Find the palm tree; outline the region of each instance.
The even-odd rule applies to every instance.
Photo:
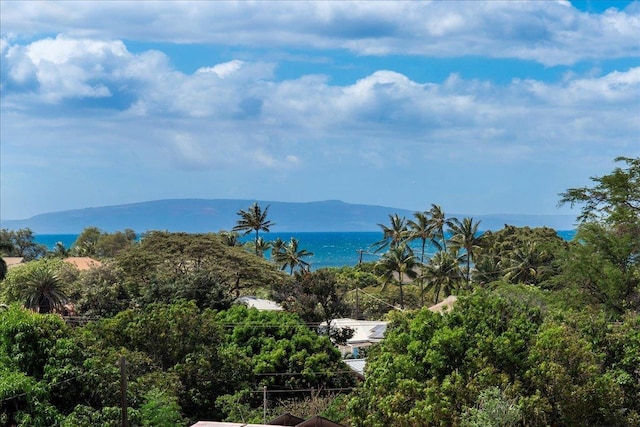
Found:
[[[234,231],[223,231],[219,233],[223,243],[227,246],[235,247],[236,246],[242,246],[242,244],[239,239],[239,233]]]
[[[44,267],[33,270],[27,278],[24,284],[24,294],[26,307],[41,313],[49,313],[61,309],[68,299],[61,288],[62,284],[57,274],[49,268]]]
[[[503,276],[501,270],[502,263],[500,262],[500,258],[490,253],[482,253],[482,255],[478,256],[474,263],[473,273],[474,281],[480,284],[481,286],[498,280]]]
[[[540,282],[542,275],[550,270],[549,262],[551,262],[547,252],[540,248],[536,242],[526,241],[522,246],[514,249],[511,253],[507,262],[506,273],[503,277],[512,283],[516,283],[535,284]]]
[[[451,230],[453,234],[450,241],[455,249],[465,248],[466,268],[466,275],[467,287],[470,288],[471,276],[471,262],[475,260],[475,255],[478,250],[480,250],[480,242],[481,236],[478,236],[478,229],[480,221],[474,222],[473,218],[463,218],[462,222],[455,218],[451,220]]]
[[[70,251],[70,250],[66,248],[63,242],[58,241],[56,243],[52,254],[54,257],[65,258],[69,255]]]
[[[271,259],[275,261],[278,257],[281,252],[283,252],[285,246],[285,242],[279,237],[278,237],[273,241],[271,243]]]
[[[426,266],[426,278],[429,288],[434,290],[434,305],[438,302],[441,291],[447,296],[451,294],[464,279],[460,266],[461,257],[456,250],[448,252],[446,251],[439,251],[430,259]]]
[[[424,306],[424,260],[426,244],[428,240],[433,240],[433,231],[430,226],[429,217],[429,213],[425,211],[426,212],[415,212],[414,214],[415,221],[410,219],[407,223],[410,230],[408,240],[412,241],[417,240],[421,240],[421,253],[420,257],[421,271],[420,285],[421,301],[421,306]]]
[[[378,263],[383,269],[383,279],[387,282],[391,282],[395,281],[399,287],[400,293],[400,306],[404,310],[404,298],[403,287],[405,278],[414,279],[418,276],[416,269],[417,261],[413,252],[409,246],[404,243],[391,249],[382,256]]]
[[[441,207],[432,203],[432,206],[428,213],[430,216],[429,221],[430,225],[430,229],[433,235],[433,243],[440,249],[446,252],[447,248],[445,234],[445,227],[451,227],[451,220],[447,219]]]
[[[275,225],[274,223],[266,219],[269,207],[268,205],[263,211],[260,207],[256,201],[247,211],[241,210],[237,213],[240,217],[232,231],[244,231],[243,235],[246,235],[255,230],[255,240],[257,243],[259,236],[259,231],[269,232],[269,228]],[[258,246],[256,243],[256,255],[259,255]]]
[[[302,270],[309,270],[310,264],[303,259],[314,254],[304,249],[298,249],[299,243],[296,238],[292,237],[288,243],[282,245],[274,254],[274,261],[280,264],[283,271],[288,267],[290,268],[290,274],[293,275],[295,268],[299,268]]]
[[[374,252],[379,252],[388,247],[392,249],[398,246],[409,237],[409,231],[407,227],[406,219],[396,214],[392,215],[389,215],[390,223],[390,227],[383,224],[377,224],[383,230],[383,239],[373,244]]]
[[[264,254],[270,247],[271,249],[271,242],[267,241],[266,241],[261,237],[259,237],[256,241],[255,243],[256,247],[256,252],[263,258],[264,258]]]

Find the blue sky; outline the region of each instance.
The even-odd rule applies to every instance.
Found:
[[[640,157],[640,1],[600,1],[290,2],[248,2],[4,1],[0,4],[1,53],[0,96],[0,218],[21,219],[45,212],[173,198],[236,198],[281,201],[312,201],[332,199],[424,211],[434,202],[450,213],[473,215],[496,213],[546,214],[575,213],[567,207],[557,208],[560,191],[590,184],[589,178],[611,172],[615,156]]]

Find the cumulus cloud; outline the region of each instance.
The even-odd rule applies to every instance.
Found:
[[[112,95],[107,84],[117,76],[117,69],[125,62],[131,59],[122,41],[104,41],[84,39],[73,39],[61,36],[54,39],[48,38],[36,41],[26,46],[10,45],[3,49],[3,59],[7,72],[3,80],[3,86],[14,83],[18,86],[29,84],[28,89],[32,89],[35,84],[42,98],[53,103],[65,98],[90,97],[107,97]]]
[[[334,81],[331,76],[309,73],[287,79],[277,74],[278,64],[244,57],[205,64],[190,72],[177,70],[161,50],[131,51],[123,40],[61,35],[28,41],[10,37],[2,39],[1,83],[3,180],[9,163],[12,168],[35,166],[44,171],[47,164],[83,163],[99,169],[122,168],[134,178],[144,173],[157,177],[169,171],[205,181],[211,178],[223,183],[232,175],[239,185],[251,189],[255,182],[265,189],[287,180],[281,176],[332,179],[340,190],[348,170],[357,170],[367,175],[363,185],[371,185],[388,171],[411,170],[416,176],[455,162],[468,162],[468,167],[526,165],[544,158],[588,158],[591,152],[607,158],[638,152],[638,107],[640,88],[640,66],[623,67],[603,73],[595,68],[584,71],[576,69],[550,81],[531,77],[497,83],[488,79],[470,79],[455,71],[441,79],[421,79],[390,68],[373,70],[352,81]],[[330,24],[346,11],[329,3],[322,3],[324,25]],[[455,35],[456,17],[437,31]],[[365,15],[378,9],[364,2],[359,13]],[[385,30],[389,36],[406,31],[392,26]],[[393,4],[384,4],[391,9],[385,19],[395,20]],[[241,184],[245,174],[252,174],[253,182]],[[431,7],[426,4],[410,3],[402,7]],[[360,27],[360,34],[374,31]],[[539,23],[532,23],[534,34]]]
[[[219,77],[223,79],[233,74],[241,68],[245,61],[238,60],[234,60],[229,62],[221,64],[218,64],[212,67],[206,67],[198,69],[196,73],[215,73]]]
[[[212,43],[229,46],[286,47],[329,49],[340,48],[366,55],[404,54],[446,57],[471,55],[532,60],[546,65],[571,64],[587,59],[628,57],[640,55],[637,36],[640,31],[640,8],[631,6],[624,10],[610,9],[602,14],[591,14],[579,11],[566,2],[523,2],[501,1],[475,2],[405,2],[401,1],[359,2],[152,2],[141,8],[134,2],[16,2],[5,2],[0,22],[3,33],[29,34],[56,31],[71,35],[104,39],[120,38],[151,41],[170,41],[182,43]]]
[[[95,98],[114,98],[127,93],[127,102],[120,110],[120,120],[140,118],[168,120],[190,119],[210,124],[220,133],[245,135],[234,139],[248,141],[257,136],[271,141],[289,138],[305,141],[320,137],[331,138],[356,132],[361,136],[376,140],[398,135],[411,140],[427,141],[442,131],[473,140],[507,140],[517,133],[521,137],[555,139],[566,136],[565,128],[575,126],[601,134],[599,116],[614,115],[618,131],[608,130],[606,134],[632,132],[637,118],[628,107],[637,105],[640,88],[640,66],[599,76],[572,74],[557,82],[546,82],[534,79],[516,80],[501,86],[488,81],[466,80],[454,73],[442,82],[417,82],[398,72],[379,70],[351,84],[331,85],[326,76],[310,75],[291,80],[276,80],[273,76],[274,64],[236,60],[204,67],[189,75],[173,69],[165,55],[155,50],[132,55],[122,41],[107,41],[58,37],[35,41],[27,45],[3,44],[3,66],[10,71],[3,74],[3,110],[38,108],[38,103],[61,103],[60,114],[67,114],[76,99]],[[207,156],[198,143],[179,140],[172,142],[185,166],[204,167]],[[286,159],[289,154],[284,150],[272,159],[265,151],[255,157],[261,165],[296,164]],[[38,87],[26,89],[20,86],[30,81],[36,82]]]

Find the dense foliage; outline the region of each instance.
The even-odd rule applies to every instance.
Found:
[[[3,374],[0,384],[0,401],[3,425],[67,425],[72,426],[119,425],[119,356],[125,356],[128,381],[127,398],[132,425],[142,425],[152,419],[170,419],[169,425],[184,425],[186,420],[234,418],[241,410],[243,417],[257,417],[255,408],[262,408],[262,386],[279,391],[290,390],[290,398],[300,398],[297,389],[351,387],[355,381],[347,371],[338,352],[326,337],[319,337],[294,315],[280,312],[260,312],[239,305],[225,311],[200,310],[193,302],[182,301],[172,304],[152,304],[140,309],[122,311],[112,318],[105,319],[71,330],[59,316],[37,314],[14,305],[0,312],[0,370]]]
[[[408,220],[391,214],[389,225],[380,224],[383,236],[374,248],[381,251],[380,262],[313,272],[296,240],[267,242],[258,234],[273,224],[258,204],[240,213],[235,232],[193,234],[153,231],[138,237],[132,230],[107,234],[95,228],[86,229],[69,250],[60,245],[48,252],[34,243],[31,230],[0,231],[0,254],[23,257],[29,261],[9,269],[0,261],[0,330],[0,426],[118,426],[120,422],[120,358],[125,358],[127,412],[130,426],[181,426],[200,419],[261,422],[263,387],[267,386],[269,414],[290,410],[309,416],[320,412],[349,426],[640,426],[640,159],[617,158],[624,166],[605,176],[592,178],[595,186],[566,190],[560,202],[582,205],[575,240],[565,243],[552,229],[505,226],[501,231],[479,233],[479,223],[470,218],[449,218],[437,204]],[[369,349],[365,380],[357,385],[333,344],[349,337],[324,336],[317,324],[344,316],[391,321],[383,343]],[[236,297],[250,294],[277,299],[285,308],[285,312],[263,312],[232,304]],[[101,265],[82,272],[63,260],[67,255],[89,255],[101,259]],[[459,298],[453,310],[439,314],[425,308],[451,294]],[[255,232],[255,239],[243,248],[236,232]],[[354,389],[353,393],[336,397],[330,393]],[[262,258],[270,248],[272,262]]]
[[[540,308],[513,295],[502,296],[484,291],[461,299],[452,314],[442,315],[423,310],[407,314],[396,314],[391,328],[382,344],[370,353],[367,369],[367,378],[350,403],[354,426],[404,426],[469,425],[470,420],[483,408],[481,403],[488,392],[518,415],[510,425],[638,425],[640,418],[638,356],[640,352],[640,322],[637,315],[625,317],[621,323],[609,324],[596,314],[548,313],[545,317]],[[492,425],[502,425],[496,419]]]

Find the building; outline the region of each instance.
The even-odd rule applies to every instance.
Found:
[[[382,341],[387,328],[388,322],[384,321],[373,321],[359,320],[347,318],[331,320],[331,329],[341,329],[348,328],[354,331],[351,338],[347,340],[345,345],[340,345],[339,348],[343,355],[349,355],[354,358],[358,358],[360,350]],[[320,329],[328,327],[325,321],[320,325]]]
[[[262,311],[282,311],[284,308],[277,303],[273,301],[265,299],[261,299],[254,296],[244,296],[236,299],[236,303],[246,304],[245,305],[250,308],[255,308]]]
[[[66,257],[63,261],[76,267],[78,270],[83,271],[89,270],[93,268],[99,268],[103,264],[99,261],[89,257]]]
[[[12,268],[23,263],[25,258],[21,257],[3,257],[8,269]]]

